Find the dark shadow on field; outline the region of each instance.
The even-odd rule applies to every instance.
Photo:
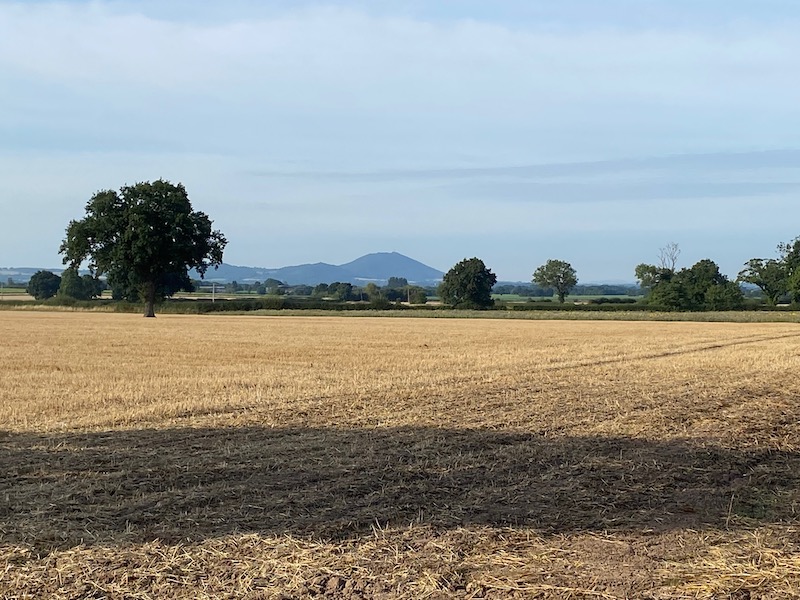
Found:
[[[403,526],[417,521],[440,529],[472,524],[531,527],[543,533],[720,527],[795,519],[793,502],[800,497],[800,458],[797,453],[754,450],[733,451],[708,445],[595,437],[555,437],[485,430],[450,430],[430,428],[328,429],[254,428],[145,430],[49,435],[0,433],[0,544],[30,544],[40,552],[82,544],[138,542],[157,538],[172,543],[239,533],[289,534],[332,540],[371,534],[373,526]]]

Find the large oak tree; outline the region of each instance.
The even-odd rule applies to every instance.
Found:
[[[86,217],[70,222],[60,248],[64,264],[76,267],[88,259],[90,269],[95,276],[106,275],[111,286],[136,291],[145,303],[144,313],[145,317],[153,317],[155,301],[171,294],[189,284],[188,270],[194,267],[202,278],[209,267],[221,265],[223,252],[227,240],[220,231],[212,230],[212,222],[205,213],[193,210],[185,188],[181,183],[176,185],[164,180],[159,180],[122,187],[119,192],[108,190],[97,192],[86,205]]]

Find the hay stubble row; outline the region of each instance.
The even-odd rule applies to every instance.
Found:
[[[347,597],[727,597],[735,593],[787,598],[800,587],[796,509],[800,506],[800,459],[798,453],[800,330],[793,324],[453,320],[312,317],[162,316],[152,321],[128,314],[0,312],[0,593],[13,597],[296,597],[320,595]]]

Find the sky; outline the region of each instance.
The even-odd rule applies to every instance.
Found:
[[[272,268],[312,262],[344,263],[370,252],[397,251],[444,271],[462,259],[477,256],[503,281],[529,281],[535,268],[552,258],[571,262],[582,282],[633,281],[636,264],[657,262],[659,248],[677,242],[682,268],[709,257],[732,279],[751,257],[776,257],[776,245],[800,235],[800,2],[793,0],[455,0],[363,1],[247,0],[202,3],[188,0],[0,1],[0,267],[59,267],[58,248],[69,220],[82,218],[87,201],[98,191],[161,178],[185,184],[194,208],[206,212],[228,239],[225,263]]]

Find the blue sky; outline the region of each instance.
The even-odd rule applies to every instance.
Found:
[[[464,257],[479,256],[504,280],[529,280],[534,269],[551,257],[570,261],[583,281],[632,280],[635,264],[655,261],[660,247],[675,241],[682,248],[681,267],[711,257],[732,277],[750,257],[774,256],[776,243],[800,236],[800,3],[787,0],[638,0],[330,2],[236,0],[211,4],[185,1],[0,2],[0,266],[59,266],[57,249],[69,219],[82,217],[84,205],[95,191],[161,177],[185,184],[196,209],[206,211],[229,239],[225,262],[267,267],[322,261],[340,264],[373,251],[399,251],[444,271]]]

